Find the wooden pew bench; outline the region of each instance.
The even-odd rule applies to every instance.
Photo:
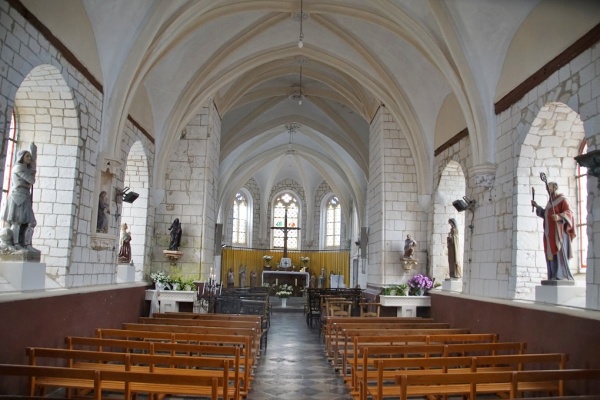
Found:
[[[240,358],[241,350],[241,346],[235,346],[223,344],[213,345],[205,345],[181,343],[159,342],[148,342],[136,340],[102,339],[100,338],[80,337],[67,337],[65,340],[68,350],[83,350],[101,352],[113,352],[128,353],[135,352],[144,354],[159,355],[182,356],[200,356],[233,359],[233,368],[229,369],[233,377],[235,390],[244,396],[248,393],[244,385],[239,385],[244,383],[244,369],[247,368],[242,362]]]
[[[338,370],[343,367],[343,363],[344,357],[352,351],[354,337],[373,337],[377,336],[394,337],[389,344],[411,344],[411,338],[415,338],[415,342],[419,343],[423,340],[429,340],[427,337],[434,335],[445,335],[466,334],[470,333],[468,329],[459,329],[451,328],[443,329],[431,328],[397,329],[343,329],[336,338],[333,348],[333,353],[329,358],[336,370]],[[404,342],[400,342],[400,337],[405,337]]]
[[[176,333],[205,334],[212,335],[237,336],[245,336],[251,339],[250,345],[253,350],[253,357],[258,359],[260,352],[260,330],[255,328],[216,327],[194,326],[169,325],[165,324],[150,324],[128,323],[124,323],[122,328],[126,330],[159,332]]]
[[[542,367],[546,369],[565,369],[567,359],[566,355],[558,353],[550,353],[546,354],[525,354],[467,357],[393,358],[374,360],[375,373],[367,373],[366,381],[360,374],[358,379],[360,398],[365,400],[369,395],[374,399],[380,400],[385,398],[398,396],[398,385],[393,384],[398,375],[420,374],[421,375],[446,373],[516,371],[526,369],[538,369]]]
[[[250,390],[250,384],[253,379],[253,370],[256,364],[256,360],[251,342],[252,337],[246,336],[214,335],[206,334],[182,333],[143,331],[138,331],[107,328],[101,328],[96,330],[96,334],[98,338],[129,340],[148,341],[159,343],[173,343],[196,344],[231,346],[239,347],[241,352],[240,357],[243,373],[243,386],[241,390],[242,395]]]
[[[126,371],[103,371],[87,369],[7,364],[0,364],[0,375],[29,377],[33,382],[45,382],[44,387],[63,388],[75,390],[93,391],[93,397],[86,397],[90,399],[101,400],[103,391],[119,391],[124,392],[125,398],[130,398],[137,393],[156,394],[168,394],[200,396],[207,396],[214,400],[219,400],[218,379],[209,377],[201,377],[190,375],[177,375],[157,373],[142,373]],[[33,391],[28,397],[33,398],[37,396]],[[80,398],[76,396],[72,398]]]
[[[420,396],[467,395],[471,398],[476,398],[477,394],[484,394],[504,392],[507,399],[517,399],[523,392],[534,393],[550,393],[553,399],[557,396],[564,396],[564,380],[589,380],[600,379],[600,370],[594,369],[563,369],[561,370],[512,371],[491,372],[472,372],[445,374],[415,375],[399,375],[395,378],[399,386],[395,396],[405,400],[409,397]]]
[[[117,372],[127,371],[150,374],[181,375],[189,375],[201,378],[216,378],[219,388],[219,392],[223,399],[239,400],[239,382],[230,377],[230,372],[234,367],[234,360],[219,358],[153,355],[149,354],[137,354],[58,349],[54,348],[27,348],[27,354],[32,366],[38,365],[41,359],[45,361],[63,362],[70,368]],[[34,388],[57,387],[57,380],[52,378],[46,379],[38,378],[32,384]],[[113,383],[108,382],[103,385],[106,389],[120,392],[125,390],[121,382]],[[210,395],[208,388],[195,391],[196,395]],[[161,392],[165,395],[170,392]]]
[[[365,347],[382,346],[406,346],[410,344],[417,345],[429,345],[462,344],[474,344],[478,343],[485,344],[495,343],[498,339],[498,335],[494,334],[464,334],[459,333],[455,334],[419,335],[385,336],[366,336],[356,335],[352,337],[352,345],[346,340],[342,353],[342,366],[341,371],[344,378],[349,371],[350,365],[355,364],[362,358],[361,353]],[[353,369],[357,369],[357,364]]]
[[[526,349],[526,344],[521,342],[492,342],[490,343],[468,343],[405,345],[394,346],[388,345],[359,345],[355,346],[353,355],[351,357],[349,376],[345,376],[344,379],[351,389],[353,395],[358,396],[358,376],[364,382],[376,380],[377,376],[375,361],[382,358],[427,357],[446,357],[496,355],[504,354],[508,355],[513,354],[524,354]]]

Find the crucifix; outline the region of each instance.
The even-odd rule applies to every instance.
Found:
[[[289,209],[285,208],[284,221],[284,225],[283,227],[279,227],[277,226],[271,227],[272,230],[277,229],[277,230],[281,230],[284,232],[284,236],[283,241],[284,241],[283,250],[283,258],[288,258],[287,255],[287,248],[288,242],[287,244],[288,236],[288,231],[293,230],[300,230],[300,228],[296,227],[288,227],[288,220],[287,222],[288,214],[288,210]]]

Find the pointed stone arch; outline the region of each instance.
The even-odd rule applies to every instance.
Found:
[[[431,244],[431,263],[432,267],[431,274],[436,280],[436,282],[440,282],[449,277],[448,248],[447,250],[446,238],[450,230],[449,219],[453,218],[457,221],[463,245],[463,253],[464,255],[465,231],[465,213],[460,213],[452,206],[452,202],[458,199],[462,199],[466,192],[466,178],[463,168],[459,162],[450,159],[443,168],[440,176],[440,180],[434,194],[433,213],[433,222]],[[465,270],[463,262],[463,275]]]
[[[542,280],[548,278],[542,240],[543,228],[541,221],[531,209],[531,187],[535,189],[535,201],[544,206],[548,198],[544,184],[540,179],[540,173],[546,173],[548,181],[557,181],[561,193],[566,196],[572,209],[576,214],[577,184],[577,167],[574,157],[578,155],[585,136],[584,126],[577,112],[562,102],[548,102],[539,109],[534,111],[535,118],[530,122],[525,119],[531,117],[532,113],[525,114],[520,139],[516,144],[517,174],[515,181],[515,193],[513,205],[514,230],[513,243],[514,252],[513,269],[510,274],[509,289],[512,290],[515,298],[533,298],[534,288]],[[573,274],[578,272],[579,259],[578,240],[572,241],[574,257],[569,265]],[[575,215],[575,219],[579,220],[579,215]]]
[[[127,163],[125,168],[124,187],[130,187],[130,191],[138,193],[139,197],[132,203],[123,203],[121,215],[121,223],[127,223],[132,237],[131,243],[132,257],[132,261],[135,266],[135,281],[141,281],[144,277],[144,266],[150,258],[151,252],[150,243],[146,243],[148,237],[147,233],[149,229],[148,216],[150,182],[148,157],[144,148],[140,141],[136,141],[130,148],[127,158]]]
[[[69,270],[72,259],[72,253],[78,229],[74,222],[80,211],[80,197],[84,195],[79,180],[83,178],[79,168],[80,150],[83,146],[80,135],[79,109],[73,93],[60,72],[55,66],[43,64],[33,68],[20,85],[15,96],[15,112],[17,116],[18,147],[22,148],[33,142],[37,145],[37,166],[36,182],[33,188],[33,208],[37,223],[33,238],[33,246],[41,251],[41,260],[46,263],[47,274],[62,287],[80,286],[84,284],[85,271]]]

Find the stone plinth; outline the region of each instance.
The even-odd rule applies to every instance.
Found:
[[[397,311],[397,317],[417,317],[417,307],[431,307],[431,298],[428,296],[399,296],[379,295],[380,300],[379,301],[382,307],[396,307]]]
[[[584,295],[585,291],[585,286],[576,285],[574,281],[562,280],[543,280],[541,285],[535,286],[535,301],[559,305],[564,304],[576,297]]]
[[[20,291],[31,290],[40,290],[45,288],[45,279],[46,265],[45,263],[21,261],[0,261],[0,273],[15,289]]]
[[[461,278],[447,278],[449,279],[445,279],[442,283],[442,291],[455,292],[462,292],[462,283],[463,283]]]
[[[135,282],[135,267],[134,265],[126,264],[121,264],[117,265],[117,283],[120,283]]]

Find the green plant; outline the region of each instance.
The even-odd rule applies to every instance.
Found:
[[[383,295],[387,295],[406,296],[408,293],[408,285],[406,284],[402,284],[398,285],[395,285],[384,288],[380,294]]]

